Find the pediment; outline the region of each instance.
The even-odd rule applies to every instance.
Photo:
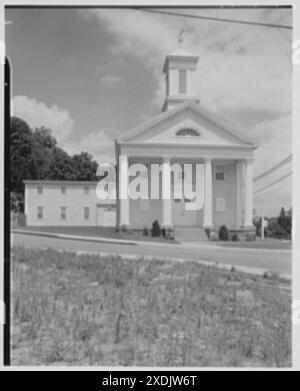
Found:
[[[240,145],[252,147],[256,146],[255,142],[248,138],[232,125],[212,112],[208,111],[196,103],[187,101],[168,111],[162,114],[150,121],[136,128],[121,137],[116,141],[123,143],[141,143],[150,144],[152,143],[190,145],[190,144],[226,146],[235,145]]]

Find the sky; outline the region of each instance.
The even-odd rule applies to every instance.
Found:
[[[200,104],[235,124],[239,131],[251,137],[259,143],[254,164],[254,176],[258,175],[292,153],[292,64],[291,60],[292,30],[266,28],[154,14],[137,10],[121,9],[40,9],[6,9],[6,16],[6,52],[11,62],[13,82],[12,113],[24,119],[33,127],[44,126],[51,129],[60,146],[70,153],[90,152],[99,163],[114,161],[114,141],[116,137],[159,114],[165,97],[165,87],[162,69],[165,56],[178,48],[178,33],[185,28],[183,48],[199,56],[197,86]],[[292,25],[292,9],[201,9],[183,10],[178,12],[226,18]],[[254,206],[257,214],[277,215],[281,207],[291,208],[292,176],[254,197]],[[254,191],[259,189],[291,171],[291,163],[262,180],[254,183]]]

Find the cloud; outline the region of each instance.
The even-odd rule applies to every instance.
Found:
[[[291,48],[292,32],[276,29],[264,29],[257,27],[182,18],[170,17],[138,11],[125,10],[92,10],[86,11],[85,16],[96,19],[103,29],[103,23],[113,37],[110,49],[112,53],[129,53],[140,60],[146,67],[150,67],[157,82],[157,89],[154,93],[153,103],[160,107],[164,97],[164,90],[162,83],[161,68],[165,54],[173,51],[178,46],[177,41],[178,34],[183,26],[186,31],[183,43],[186,49],[200,56],[198,75],[198,92],[204,103],[211,106],[218,110],[249,108],[271,108],[275,111],[291,107]],[[241,10],[229,10],[211,11],[193,10],[193,14],[241,19],[254,20],[273,23],[279,21],[286,24],[291,23],[291,10],[273,10],[269,12],[257,9]]]
[[[94,159],[99,163],[109,163],[115,161],[114,144],[114,140],[107,135],[113,132],[109,130],[102,130],[96,131],[83,136],[77,141],[71,141],[66,144],[64,148],[71,154],[78,153],[85,151],[93,155]]]
[[[101,130],[97,132],[88,132],[77,141],[73,139],[74,121],[67,110],[62,108],[59,108],[55,105],[48,107],[43,103],[26,96],[15,96],[12,101],[12,109],[13,115],[17,116],[25,120],[32,128],[41,127],[43,126],[52,130],[52,134],[57,139],[59,146],[71,154],[78,153],[85,151],[92,154],[95,159],[99,162],[109,162],[114,161],[114,140],[106,134],[114,134],[115,132],[109,130],[105,131]]]
[[[154,70],[159,66],[164,54],[171,48],[175,49],[178,32],[177,24],[170,25],[169,23],[164,23],[160,18],[156,18],[151,14],[146,14],[140,11],[128,10],[117,10],[119,9],[109,10],[102,9],[100,10],[95,9],[79,12],[87,19],[95,19],[103,29],[104,24],[113,37],[113,42],[110,47],[110,53],[114,55],[122,53],[129,53],[142,60],[146,66],[150,67]]]
[[[32,128],[41,127],[45,127],[51,129],[54,136],[57,138],[58,142],[63,142],[70,136],[74,128],[74,121],[67,110],[54,105],[48,107],[45,103],[37,101],[36,99],[30,98],[24,95],[14,96],[12,100],[12,114],[25,120]]]
[[[100,78],[100,83],[101,85],[108,84],[114,84],[123,83],[124,81],[124,79],[123,78],[119,76],[109,75],[105,75]]]
[[[165,82],[161,69],[166,54],[175,50],[178,46],[177,41],[178,33],[184,28],[184,48],[190,52],[198,55],[197,87],[201,105],[219,114],[234,123],[236,119],[241,131],[255,138],[261,146],[257,150],[254,168],[254,175],[261,173],[291,153],[292,121],[292,74],[291,53],[292,31],[226,23],[218,23],[210,21],[171,17],[124,9],[125,10],[90,10],[85,13],[85,17],[94,19],[111,34],[111,54],[122,53],[138,59],[145,70],[151,72],[155,81],[151,103],[154,108],[160,109],[165,97]],[[271,23],[292,25],[292,10],[286,9],[252,9],[192,10],[193,14]],[[258,209],[265,208],[271,213],[275,213],[281,205],[291,206],[291,177],[283,183],[275,186],[255,197],[255,205]],[[285,168],[266,179],[265,185],[287,172],[292,167]],[[191,13],[191,11],[182,9],[181,13]],[[257,188],[264,185],[257,182]]]
[[[124,70],[128,65],[128,64],[124,59],[120,58],[115,58],[111,57],[101,56],[101,60],[99,64],[96,65],[96,72],[100,74],[106,74],[108,68],[109,69],[113,69],[117,71]]]

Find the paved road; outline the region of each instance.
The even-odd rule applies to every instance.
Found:
[[[182,258],[189,260],[198,260],[215,263],[246,267],[260,268],[270,270],[276,270],[281,274],[287,276],[291,276],[292,253],[288,250],[273,250],[233,249],[214,246],[199,246],[189,247],[181,245],[171,244],[160,244],[146,243],[135,245],[130,245],[81,241],[77,240],[61,239],[20,234],[14,233],[11,237],[11,244],[25,245],[37,248],[44,247],[51,247],[56,249],[71,250],[91,251],[137,255],[157,256]]]

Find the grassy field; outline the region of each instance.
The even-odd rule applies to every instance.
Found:
[[[275,275],[267,278],[243,273],[234,270],[228,271],[191,262],[177,262],[141,259],[136,261],[63,252],[52,250],[35,250],[16,246],[12,250],[12,365],[96,365],[149,366],[291,366],[291,299],[290,282],[282,279]]]

